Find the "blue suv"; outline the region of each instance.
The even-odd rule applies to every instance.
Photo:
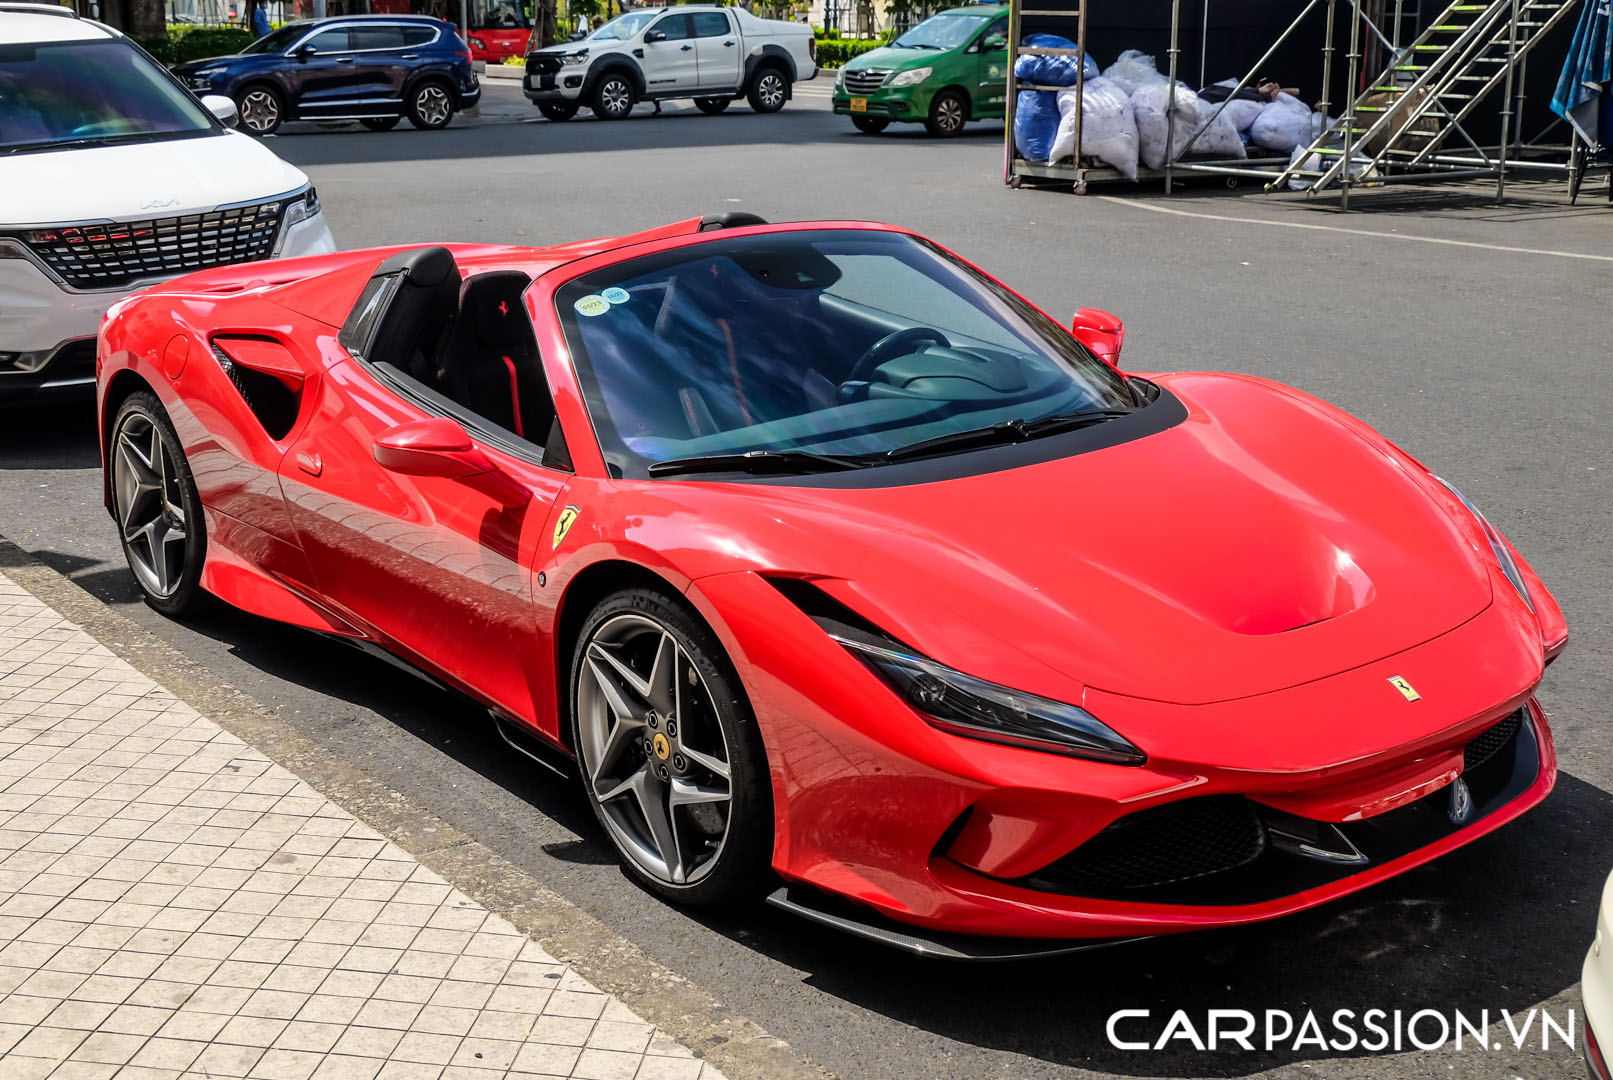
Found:
[[[343,16],[288,23],[260,38],[238,54],[182,63],[172,70],[194,93],[226,95],[235,100],[243,129],[257,136],[271,135],[287,120],[359,120],[371,130],[388,131],[405,115],[417,129],[446,128],[455,112],[476,104],[481,92],[468,48],[448,22],[425,16]]]

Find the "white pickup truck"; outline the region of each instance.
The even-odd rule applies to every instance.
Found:
[[[605,24],[584,39],[533,51],[527,57],[524,93],[550,121],[568,120],[585,104],[602,120],[624,119],[638,102],[691,98],[704,113],[719,114],[736,98],[746,97],[754,111],[767,114],[783,108],[795,82],[816,77],[814,31],[806,24],[760,19],[739,8],[697,5],[664,8],[638,8]]]

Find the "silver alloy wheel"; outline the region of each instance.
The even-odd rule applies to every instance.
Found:
[[[240,120],[246,127],[255,132],[266,132],[274,129],[280,121],[280,105],[274,93],[265,89],[254,89],[244,95],[239,105]]]
[[[777,73],[769,72],[763,74],[758,83],[758,98],[766,108],[770,111],[781,107],[784,101],[785,89],[783,80]]]
[[[730,751],[710,691],[694,663],[667,628],[643,614],[621,614],[601,624],[587,644],[576,692],[578,751],[587,784],[618,847],[645,872],[660,881],[680,887],[696,883],[714,867],[728,838],[731,801]]]
[[[430,127],[439,127],[447,124],[451,116],[451,103],[447,93],[440,85],[428,84],[419,91],[415,100],[415,111],[420,120]]]
[[[962,103],[956,96],[948,95],[937,104],[935,121],[938,127],[949,134],[962,130],[965,123],[965,117]]]
[[[616,117],[625,115],[632,107],[630,89],[624,80],[610,79],[601,87],[601,101],[606,111]]]
[[[119,429],[114,443],[112,484],[115,507],[128,560],[143,589],[160,600],[172,596],[180,585],[189,537],[177,469],[156,425],[147,417],[137,412],[129,414]]]

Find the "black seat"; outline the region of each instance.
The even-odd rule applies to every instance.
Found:
[[[439,391],[464,407],[515,434],[541,445],[549,435],[555,414],[521,297],[531,279],[521,271],[493,271],[474,275],[466,281],[459,302],[460,315],[438,358]]]
[[[391,364],[424,383],[432,383],[434,362],[458,315],[461,277],[451,252],[441,246],[408,250],[388,258],[377,270],[377,275],[401,274],[402,282],[382,317],[366,356],[370,362]]]

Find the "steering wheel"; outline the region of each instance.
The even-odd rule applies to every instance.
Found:
[[[884,361],[894,356],[907,354],[896,350],[924,341],[930,342],[945,347],[950,347],[950,340],[941,331],[928,327],[913,327],[888,334],[877,341],[864,352],[854,365],[842,386],[847,384],[866,381]]]

